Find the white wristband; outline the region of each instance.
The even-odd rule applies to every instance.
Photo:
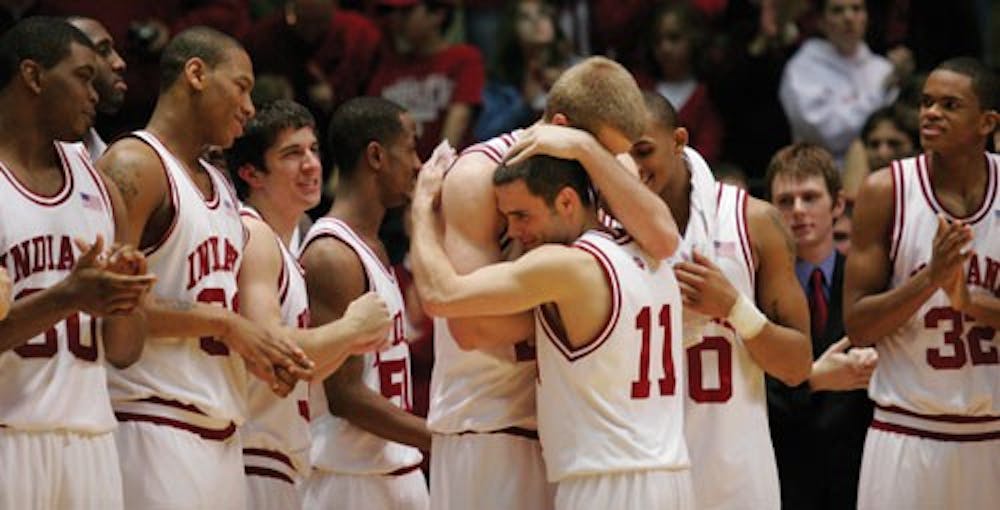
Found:
[[[761,312],[757,308],[744,294],[739,293],[739,297],[732,307],[726,320],[732,325],[736,332],[744,339],[749,339],[757,336],[768,322],[767,317]]]

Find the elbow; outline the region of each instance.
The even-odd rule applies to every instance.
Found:
[[[774,374],[781,382],[790,387],[795,387],[800,385],[808,380],[812,372],[812,366],[813,362],[810,342],[805,338],[803,344],[803,348],[796,353],[795,358],[785,369],[782,374]]]
[[[652,258],[659,260],[663,260],[672,257],[680,244],[680,238],[675,224],[671,221],[664,221],[657,229],[656,235],[652,236],[652,241],[649,245],[644,247]]]
[[[844,319],[844,325],[845,333],[853,347],[871,347],[875,342],[870,328],[866,328],[863,324],[859,324],[857,320],[851,320],[854,318],[849,314],[845,314]]]
[[[135,363],[140,358],[141,352],[131,353],[124,355],[116,355],[106,351],[105,357],[106,361],[114,368],[120,370],[126,369]]]

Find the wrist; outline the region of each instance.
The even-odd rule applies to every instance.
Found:
[[[768,321],[767,317],[761,312],[757,308],[746,296],[740,293],[732,306],[726,319],[733,327],[737,334],[744,339],[751,339],[759,335]]]

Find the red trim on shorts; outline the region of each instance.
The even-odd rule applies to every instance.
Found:
[[[219,441],[223,441],[227,440],[235,434],[237,428],[235,423],[230,422],[229,426],[223,429],[209,429],[174,419],[157,416],[125,412],[115,412],[116,419],[120,422],[126,422],[131,421],[151,423],[158,425],[167,426],[187,431],[197,435],[207,440]]]
[[[185,404],[178,401],[161,398],[161,397],[153,396],[137,400],[139,402],[144,402],[162,405],[175,408],[180,409],[202,415],[206,415],[205,413],[195,406],[190,404]]]
[[[940,441],[957,442],[974,442],[994,440],[1000,439],[1000,431],[984,433],[964,434],[959,434],[929,431],[914,428],[885,422],[873,419],[870,427],[873,429],[936,440]]]
[[[286,465],[290,468],[294,470],[295,468],[290,458],[286,455],[278,451],[265,449],[253,448],[245,448],[242,450],[244,455],[258,456],[272,459],[280,462]]]
[[[875,407],[883,411],[914,417],[927,420],[949,423],[996,423],[1000,426],[1000,416],[982,415],[977,416],[967,415],[951,415],[947,414],[933,415],[922,414],[911,411],[895,406],[884,406],[876,404]]]
[[[251,466],[245,466],[244,471],[245,475],[252,476],[257,476],[275,479],[286,482],[292,485],[296,483],[287,475],[279,471],[261,467]]]
[[[466,431],[460,432],[456,435],[481,434],[506,434],[533,440],[539,440],[539,438],[537,430],[533,430],[520,427],[507,427],[507,428],[491,431],[480,432],[478,431]]]

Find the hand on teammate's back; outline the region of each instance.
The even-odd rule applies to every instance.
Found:
[[[350,302],[342,318],[349,321],[351,330],[356,332],[356,336],[352,338],[352,346],[350,350],[352,354],[363,354],[369,352],[375,352],[390,347],[390,331],[393,326],[393,321],[388,312],[388,308],[384,300],[374,292],[369,292]]]
[[[109,254],[104,252],[104,239],[98,235],[92,246],[81,240],[74,241],[83,253],[77,260],[75,266],[70,274],[62,283],[67,294],[78,309],[94,316],[127,315],[135,310],[155,281],[155,276],[147,274],[123,274],[109,269]],[[134,255],[124,255],[126,248],[110,254],[116,256],[115,266],[127,259],[135,263]]]
[[[219,339],[225,344],[243,357],[249,371],[259,378],[271,385],[273,391],[281,396],[288,395],[297,380],[309,380],[312,376],[314,365],[301,349],[293,344],[286,338],[257,325],[240,316],[233,314],[228,317],[226,333]]]

